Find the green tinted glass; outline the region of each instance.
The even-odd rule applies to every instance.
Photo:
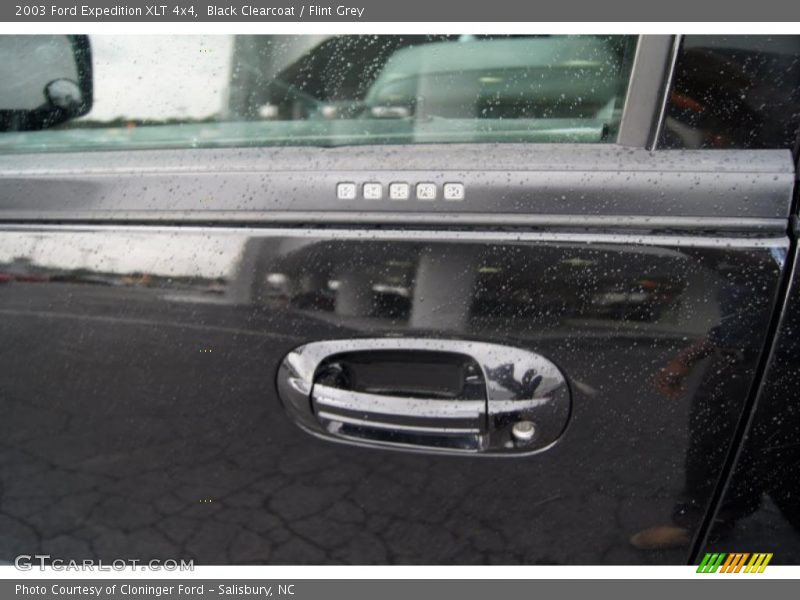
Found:
[[[635,44],[635,36],[366,36],[258,36],[91,36],[86,43],[91,57],[91,109],[70,119],[62,111],[51,127],[46,119],[5,119],[0,136],[0,152],[177,147],[388,144],[470,142],[615,142]],[[25,36],[5,36],[0,51],[8,57],[19,56]],[[78,86],[68,87],[71,75],[54,76],[51,69],[41,81],[58,79],[59,85],[49,87],[78,95]],[[37,82],[27,95],[51,107],[53,102]],[[55,36],[41,36],[40,45],[45,49]],[[36,69],[35,59],[27,58],[27,70]],[[25,53],[37,52],[28,38]]]

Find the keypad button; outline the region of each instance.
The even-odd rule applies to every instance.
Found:
[[[353,200],[356,198],[357,188],[356,184],[351,182],[343,182],[337,184],[337,198],[341,200]]]
[[[437,190],[436,184],[424,182],[425,183],[418,183],[416,187],[416,196],[418,200],[429,201],[436,200]]]
[[[383,193],[383,189],[382,184],[373,182],[365,183],[363,187],[363,195],[364,199],[369,200],[378,200],[382,198]]]
[[[410,196],[410,187],[408,183],[399,182],[395,182],[390,184],[389,189],[389,196],[391,200],[408,200]]]
[[[464,199],[465,195],[465,189],[463,183],[446,183],[443,188],[443,196],[445,200],[450,201],[460,201]]]

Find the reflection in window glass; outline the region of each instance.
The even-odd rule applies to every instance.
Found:
[[[693,36],[684,37],[676,65],[660,147],[677,148],[789,148],[794,145],[800,118],[800,36]]]
[[[75,150],[97,148],[242,146],[247,145],[309,145],[394,144],[440,142],[614,142],[635,48],[635,36],[542,36],[412,35],[372,36],[256,36],[90,36],[93,70],[94,103],[89,114],[44,131],[10,131],[0,134],[0,151]]]

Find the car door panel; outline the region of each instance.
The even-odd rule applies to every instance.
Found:
[[[800,554],[797,532],[800,513],[797,485],[798,480],[798,414],[796,394],[798,376],[796,332],[800,315],[800,299],[797,279],[798,265],[796,252],[789,259],[791,264],[790,283],[780,311],[780,318],[750,419],[735,460],[711,519],[708,535],[699,552],[735,552],[737,548],[753,548],[774,554],[770,561],[777,564],[797,564]],[[797,236],[796,224],[793,232]]]
[[[686,549],[645,553],[630,546],[628,537],[645,526],[667,519],[682,487],[690,414],[704,377],[721,363],[705,362],[682,397],[669,399],[657,392],[657,374],[675,353],[711,332],[732,306],[719,299],[736,272],[736,308],[749,313],[746,355],[727,365],[723,377],[737,378],[736,393],[718,408],[734,421],[741,411],[772,310],[787,242],[783,235],[618,233],[577,231],[489,231],[131,226],[132,225],[4,225],[0,241],[12,259],[13,280],[2,287],[3,364],[14,376],[3,381],[3,466],[4,555],[30,548],[70,557],[183,556],[205,563],[608,563],[683,562]],[[537,352],[556,363],[567,377],[572,396],[570,424],[556,444],[534,457],[455,457],[339,445],[310,436],[291,421],[276,394],[277,369],[285,354],[306,342],[372,337],[415,336],[497,342]],[[721,428],[716,438],[727,449],[733,431]]]
[[[187,558],[202,564],[371,563],[462,564],[486,563],[599,564],[685,563],[700,541],[745,409],[750,406],[791,249],[787,226],[796,174],[791,153],[783,150],[650,150],[660,136],[678,42],[672,36],[641,36],[624,106],[611,101],[613,131],[593,121],[578,132],[599,143],[478,143],[514,119],[471,119],[474,102],[447,101],[473,143],[254,148],[177,146],[254,142],[293,101],[265,97],[245,110],[271,109],[253,121],[150,125],[140,119],[121,127],[3,134],[0,172],[0,400],[0,561],[33,551],[61,558]],[[314,342],[364,343],[487,344],[537,356],[563,375],[569,405],[564,422],[548,427],[557,439],[531,452],[447,454],[396,435],[390,448],[365,446],[299,424],[282,394],[282,362]],[[486,378],[486,415],[493,400],[488,391],[500,376],[527,401],[539,383],[498,351],[501,369]],[[687,533],[681,544],[645,550],[634,536],[647,528],[678,521]],[[391,391],[408,390],[422,377],[417,367],[393,372]],[[249,39],[240,44],[264,45],[239,58],[258,63],[280,39]],[[404,120],[365,119],[377,131],[402,128],[408,141],[417,141]],[[314,119],[347,107],[320,84],[324,102]],[[359,50],[370,39],[328,40],[318,46]],[[450,202],[441,196],[445,183],[463,184],[464,199]],[[296,390],[309,394],[307,417],[323,421],[307,386],[295,380]],[[437,197],[431,201],[415,198],[417,183],[434,184]],[[545,138],[584,139],[541,122]],[[389,200],[388,186],[408,183],[408,200]],[[336,134],[336,120],[303,123]],[[354,184],[354,198],[337,198],[340,183]],[[365,198],[366,183],[380,185],[381,199]],[[343,119],[349,141],[362,124]],[[503,83],[491,72],[480,86]],[[418,119],[421,134],[434,120]],[[491,100],[490,86],[475,98]],[[519,126],[516,139],[533,139]]]

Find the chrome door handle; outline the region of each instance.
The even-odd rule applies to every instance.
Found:
[[[330,418],[345,418],[352,413],[360,414],[364,424],[378,427],[380,422],[384,428],[390,428],[394,423],[398,427],[413,428],[414,424],[403,425],[403,419],[417,419],[420,430],[456,430],[480,434],[483,430],[485,405],[485,400],[450,400],[411,398],[347,391],[320,384],[313,386],[312,399],[314,410],[321,419]]]
[[[537,452],[552,444],[564,430],[570,411],[570,396],[564,377],[554,364],[539,354],[517,348],[481,342],[419,338],[368,338],[317,342],[299,347],[286,356],[280,367],[277,382],[279,394],[289,413],[302,428],[315,435],[342,442],[417,451],[516,455]]]

